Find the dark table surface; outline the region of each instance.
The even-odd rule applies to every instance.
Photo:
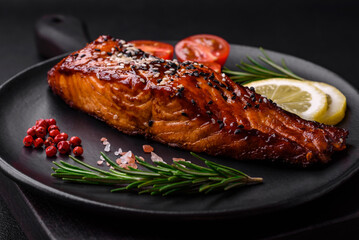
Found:
[[[71,15],[86,22],[91,39],[105,33],[127,40],[141,39],[168,40],[180,39],[196,33],[209,33],[221,36],[232,43],[255,46],[286,53],[308,60],[331,70],[359,89],[358,73],[359,37],[358,31],[359,19],[359,3],[354,1],[226,1],[146,1],[142,0],[122,1],[94,1],[90,0],[70,1],[13,0],[0,2],[0,51],[3,55],[0,59],[0,84],[21,70],[43,60],[37,53],[34,37],[34,26],[37,19],[46,14],[64,14]],[[359,239],[359,174],[354,175],[351,179],[329,193],[311,202],[269,215],[259,213],[256,217],[213,221],[154,221],[147,219],[126,219],[120,216],[106,215],[74,209],[55,200],[18,185],[0,173],[0,239],[164,239],[206,237],[224,239],[235,234],[236,238],[259,239],[338,239]]]

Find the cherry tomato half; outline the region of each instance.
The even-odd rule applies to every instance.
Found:
[[[182,62],[187,60],[199,62],[214,62],[220,64],[222,67],[226,61],[229,54],[230,46],[227,41],[220,37],[214,35],[206,34],[200,34],[194,35],[189,37],[182,40],[176,44],[175,49],[176,56],[178,60]]]
[[[130,41],[135,47],[140,49],[145,52],[149,53],[157,57],[167,60],[171,60],[173,57],[174,50],[173,46],[167,43],[157,41],[145,40],[133,40],[135,41]]]

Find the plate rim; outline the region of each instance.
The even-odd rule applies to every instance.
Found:
[[[89,205],[98,207],[97,211],[113,212],[113,210],[129,216],[153,217],[162,218],[175,217],[187,219],[195,217],[202,219],[212,219],[238,217],[242,218],[249,216],[274,212],[281,209],[286,209],[306,203],[319,197],[333,190],[359,171],[359,160],[344,172],[337,178],[329,182],[298,197],[279,201],[274,204],[243,210],[228,209],[199,211],[187,211],[183,212],[179,211],[147,210],[120,206],[93,200],[71,194],[51,187],[34,179],[19,171],[8,163],[0,155],[0,170],[7,176],[16,182],[24,186],[62,201],[69,202],[75,205]],[[65,53],[37,63],[26,68],[13,76],[0,85],[0,92],[10,83],[21,76],[35,70],[40,67],[54,61],[59,61],[70,53]],[[289,57],[312,65],[321,70],[334,75],[353,88],[354,92],[359,95],[358,90],[337,74],[317,64],[301,58],[288,54],[266,49],[266,52],[283,56],[289,56]],[[258,47],[238,44],[229,44],[232,46],[244,47],[255,51]]]

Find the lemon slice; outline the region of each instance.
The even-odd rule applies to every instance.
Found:
[[[325,93],[327,97],[328,107],[326,113],[319,118],[319,122],[329,125],[334,125],[338,123],[344,118],[346,109],[346,98],[338,89],[331,85],[325,83],[319,82],[309,82],[311,83],[316,87],[321,90]]]
[[[267,97],[275,102],[279,106],[286,110],[295,114],[306,120],[312,120],[317,121],[321,120],[323,115],[327,113],[327,97],[325,93],[316,87],[308,81],[304,81],[291,79],[277,78],[274,78],[251,82],[244,86],[250,87],[254,87],[256,92]]]

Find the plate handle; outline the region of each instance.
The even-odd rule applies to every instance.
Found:
[[[86,46],[90,39],[88,32],[87,27],[84,22],[72,16],[54,14],[52,15],[46,15],[42,17],[36,22],[35,29],[35,38],[37,50],[40,56],[44,58],[49,58],[65,53],[74,51],[82,48]]]

